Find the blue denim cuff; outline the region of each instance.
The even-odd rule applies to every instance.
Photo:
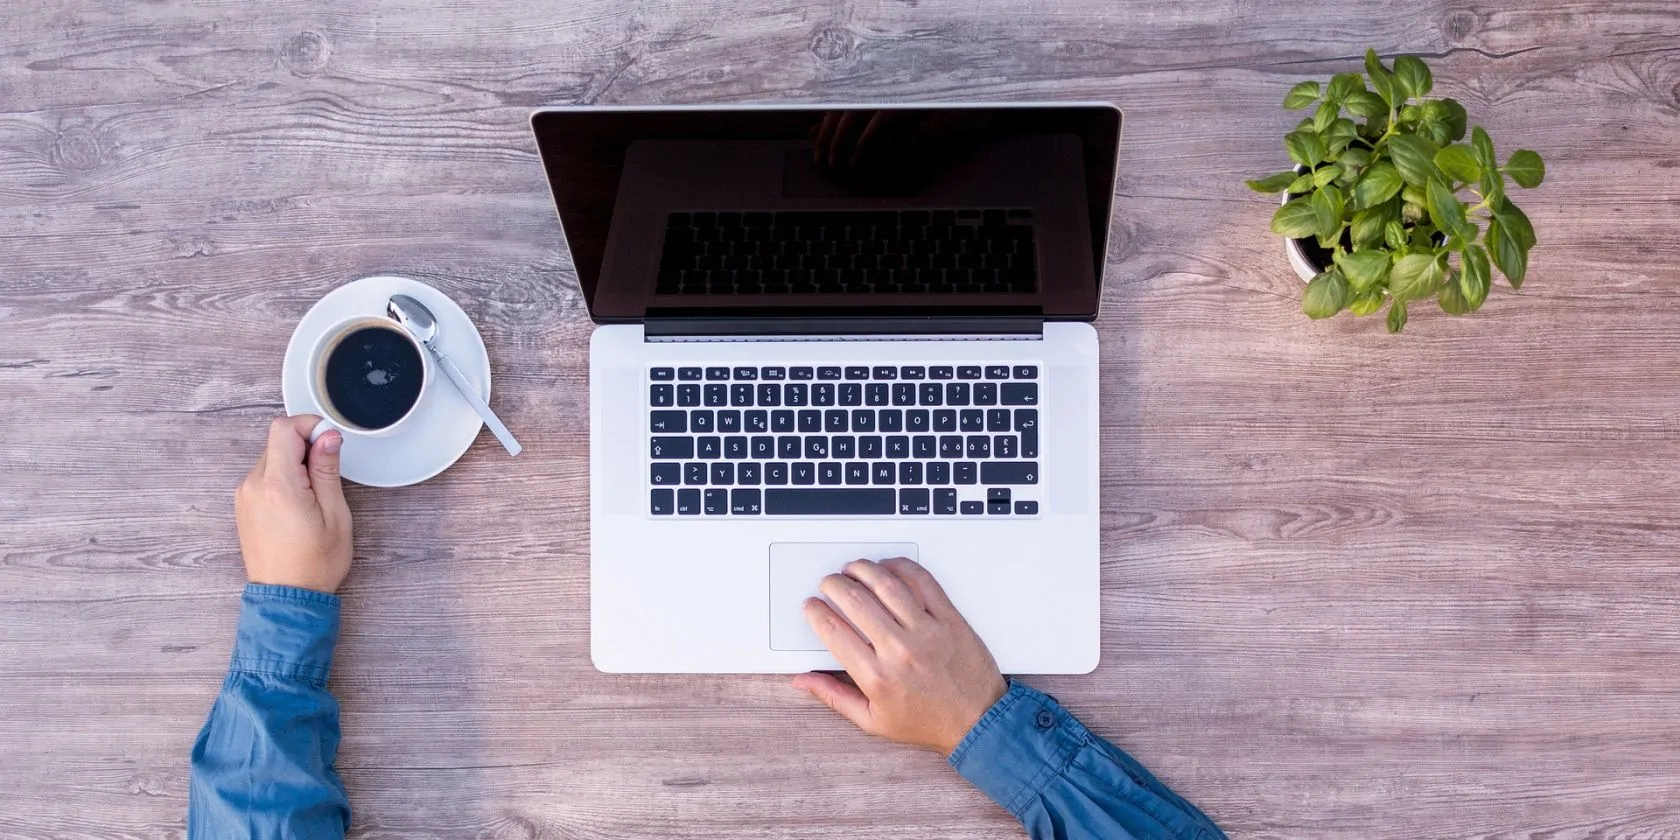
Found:
[[[1066,765],[1090,736],[1082,724],[1065,711],[1053,698],[1012,680],[1008,691],[982,716],[947,759],[956,771],[1018,819],[1022,810]]]
[[[335,595],[287,586],[251,583],[246,585],[242,598],[242,609],[229,672],[261,674],[304,680],[324,686],[328,679],[340,618],[340,599]]]

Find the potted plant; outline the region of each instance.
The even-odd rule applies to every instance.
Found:
[[[1449,98],[1429,99],[1433,76],[1424,61],[1412,56],[1398,56],[1390,68],[1368,49],[1364,73],[1346,72],[1335,75],[1326,87],[1312,80],[1295,85],[1284,98],[1285,109],[1317,108],[1283,139],[1295,168],[1247,183],[1259,193],[1284,193],[1283,204],[1272,217],[1271,230],[1286,237],[1286,253],[1307,284],[1302,309],[1311,319],[1328,318],[1346,309],[1358,317],[1374,313],[1389,299],[1388,331],[1402,331],[1409,305],[1435,298],[1443,311],[1455,316],[1478,310],[1489,292],[1492,265],[1519,289],[1536,236],[1527,216],[1506,196],[1506,178],[1525,189],[1542,183],[1545,165],[1536,151],[1518,149],[1501,166],[1489,135],[1478,125],[1464,144],[1468,117],[1461,103]]]

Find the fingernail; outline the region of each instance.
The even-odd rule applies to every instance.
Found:
[[[342,435],[337,432],[330,432],[322,437],[322,449],[324,453],[331,455],[339,453],[343,440]]]

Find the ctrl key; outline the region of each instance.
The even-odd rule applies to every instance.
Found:
[[[701,511],[701,492],[697,489],[679,489],[677,493],[677,514],[682,515],[699,515]]]

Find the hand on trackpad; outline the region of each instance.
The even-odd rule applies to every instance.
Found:
[[[810,628],[804,616],[803,605],[808,597],[821,597],[817,586],[826,575],[837,573],[849,562],[860,559],[878,561],[895,557],[904,557],[919,561],[918,546],[913,543],[775,543],[770,546],[770,648],[784,651],[821,651],[827,649]]]

